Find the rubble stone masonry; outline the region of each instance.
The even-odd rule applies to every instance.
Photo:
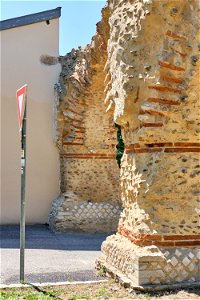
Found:
[[[141,289],[160,288],[175,285],[198,285],[200,281],[200,222],[199,175],[200,171],[199,84],[199,0],[108,0],[107,5],[102,12],[102,21],[97,24],[97,32],[89,46],[75,50],[60,59],[62,70],[59,83],[56,87],[57,102],[56,107],[56,129],[55,139],[60,150],[61,172],[61,196],[54,201],[50,217],[50,226],[57,230],[73,229],[100,232],[114,230],[118,226],[117,233],[108,237],[102,246],[102,252],[96,267],[102,267],[133,287]],[[121,164],[120,175],[115,159],[116,133],[113,126],[114,122],[121,126],[125,149]],[[120,216],[120,202],[123,206],[123,211]]]
[[[121,197],[124,209],[119,222],[117,233],[107,238],[102,247],[102,254],[98,261],[98,267],[103,267],[134,287],[141,288],[149,288],[162,287],[174,284],[199,284],[200,278],[200,218],[199,179],[200,169],[199,114],[200,110],[199,97],[199,18],[198,14],[199,2],[194,0],[108,0],[108,6],[110,13],[109,23],[110,27],[110,35],[107,48],[108,55],[105,69],[110,80],[107,90],[106,98],[109,102],[109,109],[114,115],[114,121],[122,127],[125,149],[121,169]]]
[[[103,21],[97,24],[97,34],[94,36],[90,45],[78,49],[74,49],[65,56],[59,58],[62,68],[59,81],[55,88],[56,96],[55,118],[56,122],[55,126],[56,130],[55,135],[55,139],[60,151],[60,156],[61,172],[60,176],[61,182],[61,195],[53,203],[51,212],[49,218],[50,227],[54,230],[64,231],[69,230],[81,230],[89,232],[116,232],[121,208],[119,178],[119,168],[115,159],[116,153],[115,147],[117,143],[117,135],[112,114],[105,114],[106,106],[104,103],[104,83],[106,74],[103,70],[107,56],[107,42],[109,31],[108,16],[108,8],[103,10]]]

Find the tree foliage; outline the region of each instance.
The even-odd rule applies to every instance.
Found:
[[[116,146],[116,158],[119,168],[121,167],[121,159],[123,155],[124,151],[124,145],[123,138],[121,133],[121,129],[120,125],[119,125],[115,123],[115,127],[117,130],[117,138],[118,144]]]

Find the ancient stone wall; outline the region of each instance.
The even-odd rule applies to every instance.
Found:
[[[199,119],[200,106],[199,101],[199,42],[198,1],[192,0],[109,0],[108,5],[110,12],[110,37],[108,43],[108,57],[106,65],[107,76],[111,78],[106,97],[110,100],[109,108],[114,114],[114,119],[116,123],[122,126],[125,148],[121,170],[121,181],[122,199],[124,210],[119,222],[118,231],[116,235],[111,236],[103,243],[101,256],[98,263],[131,284],[136,287],[153,287],[158,284],[162,286],[169,283],[194,284],[200,281],[200,248],[200,227],[199,170],[200,166]]]
[[[199,34],[198,1],[194,0],[108,0],[102,15],[102,20],[97,26],[97,33],[87,47],[75,50],[60,59],[62,70],[59,83],[56,87],[57,101],[57,124],[56,141],[60,150],[61,166],[61,196],[54,201],[50,218],[50,226],[54,229],[63,230],[72,229],[103,232],[113,230],[116,226],[120,211],[119,198],[119,170],[115,161],[116,134],[114,130],[113,121],[121,126],[125,146],[125,150],[122,161],[120,178],[123,209],[116,234],[108,237],[102,246],[102,253],[97,264],[137,288],[162,288],[170,285],[194,285],[200,282],[200,226],[199,222],[200,212],[199,183],[198,179],[200,163],[199,158],[200,145],[199,138],[199,44],[198,40]]]
[[[119,169],[115,159],[116,153],[115,147],[117,143],[115,129],[112,115],[105,114],[106,106],[104,103],[104,81],[106,81],[104,69],[107,53],[107,38],[109,34],[109,26],[108,21],[109,13],[108,9],[103,9],[103,21],[97,24],[97,34],[94,36],[90,45],[72,51],[64,57],[60,57],[60,61],[62,68],[59,82],[56,87],[57,106],[56,111],[57,128],[56,133],[56,142],[60,150],[61,174],[60,173],[62,194],[53,203],[52,210],[49,219],[51,228],[55,230],[82,230],[92,232],[111,232],[116,230],[117,228],[121,206],[119,190]]]

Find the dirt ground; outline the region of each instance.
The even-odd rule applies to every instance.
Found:
[[[106,283],[102,283],[94,285],[83,286],[58,287],[62,289],[61,299],[69,300],[67,294],[81,296],[81,295],[87,297],[84,299],[108,299],[112,300],[119,299],[127,300],[132,299],[147,299],[154,300],[163,299],[161,300],[174,299],[188,300],[193,299],[194,300],[200,299],[200,289],[175,290],[155,293],[151,292],[138,292],[131,289],[130,288],[126,289],[121,286],[113,281],[110,281]]]
[[[141,292],[135,291],[129,288],[126,289],[121,286],[110,279],[109,281],[95,284],[71,285],[48,287],[38,287],[22,288],[2,289],[0,295],[0,300],[13,300],[17,299],[36,300],[51,300],[49,299],[59,300],[114,300],[120,299],[124,300],[135,299],[164,300],[174,300],[178,299],[183,300],[196,300],[200,299],[200,289],[196,288],[192,288],[162,291],[163,292]]]

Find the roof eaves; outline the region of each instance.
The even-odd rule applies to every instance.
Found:
[[[0,30],[4,30],[27,25],[36,23],[53,19],[59,18],[61,15],[61,7],[57,7],[56,9],[49,10],[40,12],[15,18],[0,21]]]

